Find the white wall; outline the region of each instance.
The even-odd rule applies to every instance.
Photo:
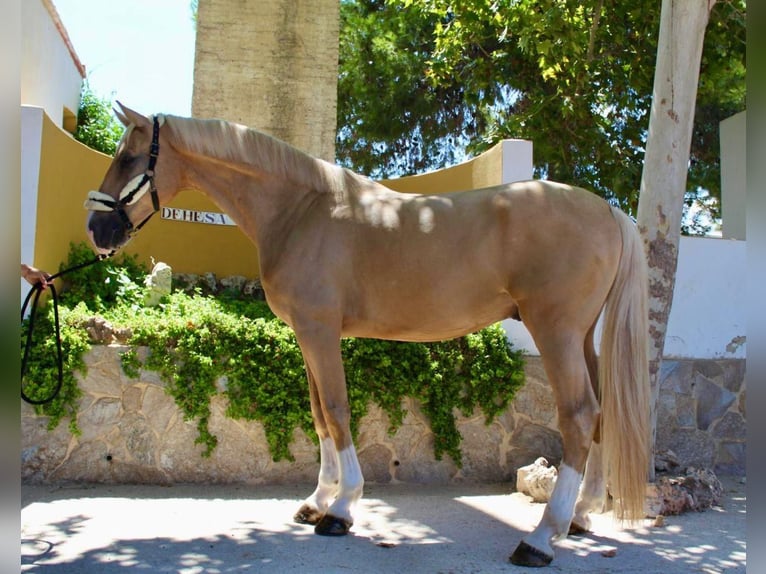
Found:
[[[697,237],[681,237],[676,282],[663,355],[675,358],[746,358],[746,269],[747,265],[746,242],[742,241]]]
[[[35,240],[37,205],[41,150],[43,115],[43,109],[39,107],[27,106],[21,106],[21,186],[20,209],[21,251],[21,262],[34,265]],[[21,299],[22,303],[29,289],[29,285],[21,278]]]
[[[502,141],[502,168],[501,183],[510,183],[532,179],[534,171],[533,158],[533,144],[531,141],[518,139],[507,139]]]
[[[75,61],[56,23],[64,30],[51,4],[43,0],[26,0],[22,3],[21,96],[21,103],[42,107],[57,126],[63,127],[64,108],[76,115],[79,105],[79,100],[83,76]]]
[[[696,237],[682,237],[680,242],[678,264],[674,296],[666,334],[664,356],[668,358],[746,358],[746,311],[744,303],[746,299],[746,242],[741,241]],[[519,321],[507,320],[502,323],[510,340],[514,347],[532,355],[540,355],[527,329]],[[600,337],[600,328],[597,328],[596,338]]]

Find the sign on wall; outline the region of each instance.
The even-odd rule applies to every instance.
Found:
[[[236,226],[233,220],[227,215],[222,213],[203,211],[166,207],[162,207],[161,212],[162,219],[185,222],[218,225]]]

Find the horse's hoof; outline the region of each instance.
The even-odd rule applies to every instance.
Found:
[[[306,504],[304,504],[294,516],[293,519],[296,523],[314,525],[318,524],[323,517],[322,513]]]
[[[324,515],[315,527],[315,533],[319,535],[328,536],[342,536],[348,534],[349,531],[352,525],[351,521],[339,518],[329,515]]]
[[[518,566],[535,567],[542,567],[547,566],[553,561],[553,556],[545,553],[530,545],[522,540],[519,544],[514,552],[509,558],[511,563]]]

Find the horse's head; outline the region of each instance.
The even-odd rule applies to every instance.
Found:
[[[89,238],[100,253],[108,253],[123,246],[130,238],[159,208],[159,197],[155,183],[155,170],[159,155],[160,129],[164,121],[162,115],[148,118],[118,103],[120,110],[115,110],[116,115],[127,128],[99,190],[90,192],[84,206],[91,211],[87,223]]]

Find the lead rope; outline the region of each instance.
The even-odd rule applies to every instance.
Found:
[[[63,385],[63,354],[61,340],[57,290],[51,282],[47,287],[50,291],[54,310],[54,324],[56,343],[58,376],[56,386],[50,395],[43,399],[33,399],[24,392],[24,377],[27,371],[28,356],[32,345],[36,314],[40,295],[45,288],[42,283],[38,282],[31,288],[22,305],[21,312],[21,321],[23,322],[28,304],[32,299],[32,304],[21,368],[21,398],[29,404],[38,405],[49,403],[57,397]],[[92,265],[112,256],[114,251],[108,254],[101,254],[92,260],[79,264],[50,276],[48,282],[69,273]]]

